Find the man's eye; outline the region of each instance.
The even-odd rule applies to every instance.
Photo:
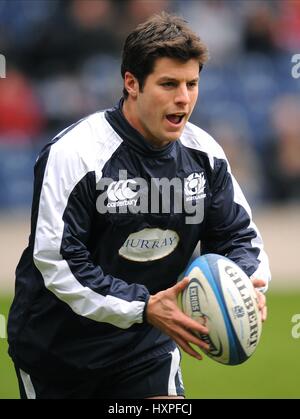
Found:
[[[162,83],[162,86],[167,87],[174,87],[175,85],[175,83],[173,82],[166,82]]]
[[[198,83],[196,82],[190,82],[192,83],[188,83],[188,87],[196,87]]]

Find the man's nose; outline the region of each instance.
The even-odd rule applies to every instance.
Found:
[[[182,103],[183,104],[189,104],[190,102],[190,97],[188,89],[186,85],[181,85],[183,86],[179,86],[176,92],[175,101],[176,104]]]

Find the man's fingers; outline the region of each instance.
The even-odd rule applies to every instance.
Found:
[[[255,288],[262,288],[266,286],[266,282],[264,280],[260,279],[254,279],[253,278],[252,283]]]
[[[265,295],[258,291],[255,293],[257,293],[258,303],[258,307],[260,310],[263,309],[266,303],[266,299]]]
[[[267,317],[267,306],[266,306],[262,309],[261,314],[261,316],[262,322],[266,321]]]
[[[267,313],[266,298],[264,294],[258,290],[256,290],[257,297],[258,301],[258,307],[260,311],[260,314],[262,322],[266,321],[267,317]]]
[[[174,286],[172,288],[176,295],[177,295],[185,289],[189,283],[189,281],[190,281],[188,277],[185,277]]]
[[[175,323],[180,327],[186,330],[191,330],[198,333],[206,335],[209,333],[209,329],[204,325],[185,314],[181,311],[179,311],[178,314],[175,319]]]
[[[187,330],[181,330],[180,337],[186,341],[187,342],[192,343],[198,346],[198,347],[207,351],[209,351],[210,348],[208,344],[202,340],[201,339],[201,338],[194,334],[193,331]]]
[[[175,337],[177,338],[173,338],[180,347],[188,354],[194,357],[199,360],[202,360],[203,358],[201,354],[196,351],[185,341],[179,337]]]
[[[201,334],[208,335],[209,331],[209,330],[206,326],[201,324],[197,321],[190,318],[189,319],[187,328],[194,331],[199,333]]]

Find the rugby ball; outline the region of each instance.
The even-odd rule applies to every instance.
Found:
[[[195,259],[187,269],[184,276],[190,279],[188,286],[182,291],[182,310],[188,315],[208,327],[209,335],[199,334],[199,337],[210,345],[210,350],[205,353],[215,361],[228,365],[237,365],[246,361],[254,352],[260,339],[262,327],[256,293],[250,279],[239,266],[228,258],[215,254],[206,254]]]

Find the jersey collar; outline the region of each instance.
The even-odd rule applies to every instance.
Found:
[[[107,120],[112,127],[125,142],[132,148],[139,153],[145,156],[154,157],[158,157],[163,156],[170,153],[174,146],[175,142],[171,142],[167,145],[163,147],[158,149],[152,146],[127,120],[124,115],[122,111],[123,101],[123,97],[119,102],[114,108],[110,109],[105,112],[105,116]]]

